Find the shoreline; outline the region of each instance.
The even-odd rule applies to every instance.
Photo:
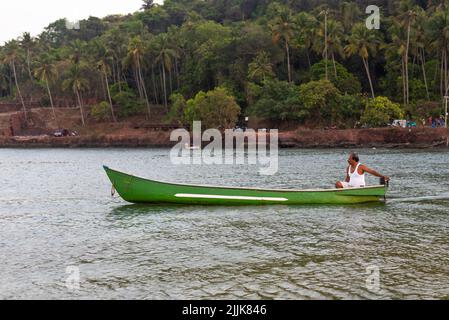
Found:
[[[313,130],[300,129],[293,131],[279,133],[279,149],[297,148],[310,149],[329,148],[379,148],[402,149],[446,149],[449,145],[449,129],[441,128],[415,128],[411,129],[393,128],[381,128],[377,129],[362,129],[328,130],[321,129]],[[0,148],[117,148],[171,148],[178,142],[170,142],[170,132],[163,132],[159,131],[129,135],[85,135],[74,137],[29,136],[0,137]]]

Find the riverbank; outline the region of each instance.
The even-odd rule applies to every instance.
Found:
[[[327,130],[309,130],[299,129],[295,131],[281,132],[279,136],[279,143],[281,148],[369,148],[375,147],[382,148],[447,148],[449,144],[449,129],[416,128],[412,129],[388,128],[373,129]],[[176,142],[170,142],[170,131],[149,131],[137,130],[133,133],[130,129],[127,133],[113,134],[82,134],[81,136],[56,138],[47,135],[37,136],[26,136],[0,137],[0,148],[93,148],[116,147],[135,147],[168,148],[174,146]]]

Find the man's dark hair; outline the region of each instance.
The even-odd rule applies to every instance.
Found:
[[[357,153],[353,152],[352,154],[351,152],[351,157],[354,161],[358,162],[360,161],[359,157]]]

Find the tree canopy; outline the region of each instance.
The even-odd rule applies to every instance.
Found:
[[[381,30],[371,30],[366,27],[366,1],[294,0],[165,0],[162,5],[146,0],[134,14],[109,16],[102,18],[90,17],[79,22],[79,28],[73,28],[64,18],[52,22],[36,38],[27,33],[0,46],[0,99],[20,101],[26,116],[28,102],[35,101],[55,108],[69,104],[79,108],[83,124],[85,120],[84,105],[96,105],[97,119],[119,120],[140,112],[151,121],[154,114],[153,105],[162,105],[168,115],[173,101],[196,101],[193,105],[201,105],[200,98],[211,99],[216,95],[222,98],[231,97],[241,110],[241,116],[252,115],[277,121],[290,120],[309,122],[312,112],[317,124],[332,123],[347,125],[359,119],[361,106],[379,96],[387,98],[405,111],[420,110],[421,117],[424,109],[417,105],[436,105],[449,91],[448,53],[449,49],[449,1],[388,0],[374,0],[369,3],[381,7]],[[220,103],[208,111],[219,116]],[[109,115],[104,114],[109,104]]]

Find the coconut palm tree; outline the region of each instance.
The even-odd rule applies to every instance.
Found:
[[[369,81],[372,97],[375,98],[374,88],[370,71],[369,62],[370,55],[375,55],[379,48],[381,41],[376,30],[371,30],[367,29],[363,23],[359,23],[353,26],[352,32],[349,38],[349,44],[345,48],[345,53],[349,56],[358,55],[362,59],[365,70]]]
[[[34,41],[31,36],[29,32],[25,32],[20,39],[20,43],[23,48],[25,49],[26,53],[27,70],[31,81],[33,78],[31,70],[31,51],[35,44]]]
[[[428,20],[428,14],[423,10],[418,11],[418,15],[415,30],[415,39],[414,43],[415,49],[417,53],[418,58],[421,63],[423,77],[426,90],[427,99],[430,101],[430,95],[428,82],[426,68],[426,50],[429,45],[429,42],[426,36],[425,25]]]
[[[406,47],[404,61],[405,65],[404,66],[405,71],[404,76],[406,95],[406,105],[410,104],[409,103],[409,67],[408,69],[409,59],[410,44],[411,30],[412,26],[417,18],[417,9],[413,2],[406,0],[401,0],[399,4],[399,11],[402,13],[398,16],[398,20],[401,26],[406,29]]]
[[[105,85],[107,95],[113,121],[117,122],[113,106],[109,83],[109,77],[111,70],[110,64],[113,62],[112,54],[108,50],[103,43],[97,41],[93,44],[95,45],[96,59],[97,68],[101,76],[101,81],[103,81]]]
[[[50,88],[50,83],[57,75],[57,71],[56,67],[52,62],[50,56],[44,53],[39,60],[39,67],[36,68],[34,72],[35,76],[41,81],[45,83],[50,101],[51,106],[54,118],[57,124],[58,124],[55,108],[52,95]]]
[[[67,90],[68,89],[72,90],[76,97],[80,110],[82,125],[85,126],[85,117],[84,113],[82,100],[81,96],[81,92],[85,90],[88,86],[88,81],[83,75],[82,71],[83,67],[81,63],[72,63],[70,67],[69,72],[66,79],[63,83],[63,88]]]
[[[262,50],[256,57],[249,65],[248,72],[248,78],[253,81],[259,81],[261,80],[265,82],[268,77],[272,77],[275,75],[273,71],[273,65],[271,61],[270,57],[268,53]]]
[[[19,54],[19,46],[16,40],[8,41],[5,45],[5,56],[3,61],[5,64],[9,64],[13,72],[14,79],[16,88],[23,108],[23,110],[25,121],[28,121],[27,109],[26,108],[22,94],[20,88],[18,79],[18,75],[16,69],[16,64]]]
[[[388,29],[391,39],[388,43],[383,46],[386,50],[385,55],[389,61],[393,61],[399,57],[401,61],[401,75],[403,87],[403,97],[404,105],[407,106],[407,89],[406,74],[407,46],[407,32],[397,21],[393,21],[392,26]]]
[[[300,12],[295,18],[295,24],[297,28],[297,33],[296,31],[297,39],[297,44],[305,49],[308,62],[310,69],[311,65],[310,56],[310,51],[314,45],[315,41],[316,35],[319,29],[319,23],[317,19],[312,15],[306,12]]]
[[[141,7],[142,10],[147,10],[152,9],[155,5],[153,0],[143,0],[143,3]]]
[[[430,42],[431,47],[434,51],[440,58],[440,87],[441,95],[447,95],[449,89],[448,66],[448,56],[449,34],[449,10],[448,9],[444,10],[438,10],[433,13],[428,21],[426,29],[426,34]]]
[[[349,33],[350,32],[352,27],[358,20],[361,16],[361,11],[357,3],[351,2],[344,2],[340,4],[338,12],[339,18],[338,20],[341,22],[344,28],[345,33]]]
[[[274,43],[278,44],[282,42],[285,48],[287,59],[288,78],[289,82],[292,82],[292,67],[290,61],[290,43],[294,37],[295,24],[290,10],[282,10],[278,16],[270,23],[271,32]]]
[[[153,42],[154,48],[156,55],[155,63],[160,63],[162,70],[162,82],[164,93],[164,103],[166,108],[168,108],[168,101],[166,81],[166,71],[172,69],[173,62],[174,58],[178,56],[177,52],[172,48],[171,48],[169,39],[168,34],[164,33],[155,37]]]
[[[318,36],[315,43],[315,49],[318,53],[322,52],[322,48],[324,47],[326,52],[325,56],[329,55],[332,59],[335,78],[337,78],[336,57],[337,55],[344,56],[343,39],[344,41],[344,29],[341,23],[336,21],[332,19],[328,19],[326,23],[327,24],[326,29],[327,35],[324,35],[322,28],[318,32]],[[325,40],[328,42],[325,44]],[[327,63],[326,68],[327,70]]]
[[[329,78],[328,73],[328,52],[329,54],[328,47],[328,17],[330,12],[328,8],[324,8],[320,13],[320,16],[324,16],[324,47],[323,56],[325,60],[325,72],[326,80],[330,79]]]
[[[123,70],[122,60],[127,56],[126,37],[118,28],[113,28],[107,32],[103,38],[104,44],[109,52],[111,53],[113,61],[112,60],[113,69],[113,76],[114,82],[118,84],[119,91],[121,92],[122,76],[122,68]]]
[[[141,98],[145,100],[147,106],[148,116],[150,119],[151,115],[151,107],[149,103],[147,92],[143,75],[142,66],[142,60],[146,52],[146,48],[141,36],[134,36],[130,41],[128,47],[128,53],[125,59],[125,64],[131,64],[133,68],[137,86],[139,93]]]

